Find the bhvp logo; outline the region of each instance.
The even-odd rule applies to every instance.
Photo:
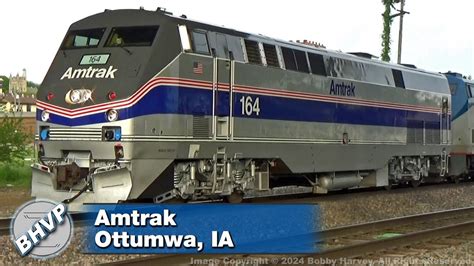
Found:
[[[66,206],[62,204],[57,204],[43,200],[28,202],[18,209],[11,223],[12,239],[16,248],[22,256],[30,255],[35,258],[42,259],[57,256],[68,246],[70,238],[72,234],[72,219],[67,215]]]

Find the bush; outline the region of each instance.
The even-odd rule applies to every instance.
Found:
[[[20,164],[0,164],[0,187],[5,187],[3,186],[11,185],[15,187],[31,187],[31,180],[32,172],[30,166],[27,164],[22,165]]]
[[[22,124],[22,118],[20,117],[8,116],[8,114],[4,114],[0,119],[0,162],[7,163],[13,163],[17,161],[22,161],[29,156],[31,151],[30,147],[28,147],[28,143],[31,143],[31,137],[27,133],[23,131]]]

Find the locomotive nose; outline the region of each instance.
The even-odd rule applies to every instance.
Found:
[[[68,209],[74,211],[82,211],[84,207],[82,203],[93,202],[102,202],[115,203],[128,199],[132,186],[131,173],[127,167],[114,164],[98,167],[91,165],[92,157],[92,153],[85,151],[78,152],[74,151],[69,151],[64,159],[63,163],[48,167],[37,163],[32,166],[33,175],[32,180],[32,196],[39,198],[46,198],[60,202],[65,202],[69,204]],[[111,130],[113,139],[115,133]]]

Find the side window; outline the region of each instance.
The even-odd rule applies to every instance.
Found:
[[[282,46],[282,51],[283,57],[285,64],[287,70],[292,70],[297,71],[297,67],[295,59],[293,52],[293,50],[283,47]]]
[[[244,40],[247,54],[248,62],[253,64],[257,64],[261,65],[262,63],[258,43],[255,41],[248,40]]]
[[[405,86],[403,76],[401,71],[399,70],[392,69],[393,76],[394,78],[395,86],[401,88],[405,88]]]
[[[472,97],[470,98],[474,97],[474,85],[468,84],[467,85],[469,96],[470,97]]]
[[[204,54],[209,54],[209,48],[207,38],[205,33],[204,32],[196,31],[192,31],[192,40],[193,48],[194,52]]]
[[[268,66],[276,67],[280,67],[279,64],[278,57],[276,49],[277,48],[273,45],[263,43],[263,46],[267,63]]]
[[[309,73],[309,69],[306,57],[306,53],[302,51],[297,50],[293,50],[294,52],[297,64],[298,71],[300,72]]]
[[[325,76],[327,76],[326,70],[324,62],[323,56],[319,54],[316,54],[308,53],[309,60],[311,68],[313,74]]]
[[[229,58],[229,50],[227,40],[225,35],[220,33],[216,33],[216,48],[217,56],[221,58]]]

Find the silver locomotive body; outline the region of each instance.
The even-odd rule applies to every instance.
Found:
[[[443,75],[290,42],[285,42],[174,17],[161,11],[117,10],[95,15],[73,24],[67,36],[93,29],[103,29],[103,33],[93,47],[70,49],[62,45],[40,89],[38,99],[38,147],[41,161],[34,165],[32,195],[61,201],[68,198],[73,210],[88,202],[112,202],[149,199],[159,202],[176,197],[187,199],[209,199],[225,197],[232,201],[247,197],[307,192],[324,193],[330,190],[387,185],[403,182],[418,182],[433,175],[442,176],[448,171],[447,161],[450,150],[450,93],[447,79]],[[134,30],[156,28],[156,33],[146,45],[127,45],[127,28]]]

